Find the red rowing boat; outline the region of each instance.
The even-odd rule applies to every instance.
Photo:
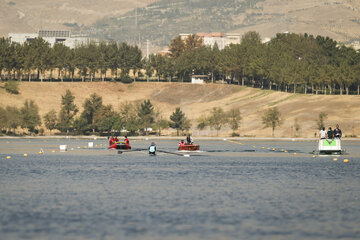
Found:
[[[190,144],[186,144],[184,145],[179,145],[178,150],[181,151],[197,151],[201,148],[200,147],[199,145]]]
[[[131,148],[130,144],[122,143],[115,143],[111,145],[107,148],[112,149],[121,149],[130,150]]]

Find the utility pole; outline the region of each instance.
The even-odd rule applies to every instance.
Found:
[[[146,45],[147,47],[146,52],[146,56],[148,60],[149,58],[149,41],[147,38]]]

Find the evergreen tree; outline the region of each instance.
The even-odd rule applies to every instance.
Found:
[[[26,100],[23,107],[20,109],[21,119],[21,127],[24,128],[28,129],[31,133],[35,132],[35,128],[40,125],[41,125],[41,121],[40,116],[38,111],[39,111],[38,107],[33,100]]]
[[[148,100],[144,100],[144,102],[140,104],[139,108],[138,109],[138,116],[140,121],[140,125],[141,127],[145,132],[146,135],[147,133],[147,129],[151,127],[154,122],[155,118],[155,114],[154,107],[149,99]]]
[[[169,46],[170,56],[175,59],[176,59],[182,55],[185,51],[185,44],[183,40],[182,41],[181,36],[179,36],[172,40],[171,41]]]
[[[62,105],[61,109],[59,113],[59,122],[57,128],[61,131],[63,132],[70,129],[72,126],[73,121],[75,116],[78,111],[78,109],[75,103],[74,104],[75,95],[74,97],[70,90],[66,90],[66,94],[62,96],[61,106]]]
[[[182,112],[180,108],[176,108],[175,110],[170,117],[169,127],[170,125],[170,127],[177,130],[177,136],[179,136],[179,131],[183,131],[184,130],[188,127],[187,125],[189,124],[185,115],[186,114]]]
[[[95,115],[96,117],[97,112],[101,110],[103,106],[102,101],[102,97],[95,93],[92,93],[89,98],[85,99],[83,106],[84,109],[81,115],[84,119],[86,119],[89,126],[91,128],[94,130],[97,129],[96,120]]]

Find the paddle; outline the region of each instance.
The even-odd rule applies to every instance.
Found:
[[[190,155],[188,154],[183,154],[172,152],[165,151],[161,150],[156,150],[159,152],[170,154],[176,155],[179,156],[190,157]]]

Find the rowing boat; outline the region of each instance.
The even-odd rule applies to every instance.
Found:
[[[200,146],[198,145],[190,144],[186,144],[184,145],[179,145],[178,150],[181,151],[196,151],[200,150]]]
[[[112,149],[121,149],[130,150],[131,148],[130,144],[122,143],[115,143],[111,145],[107,148]]]

